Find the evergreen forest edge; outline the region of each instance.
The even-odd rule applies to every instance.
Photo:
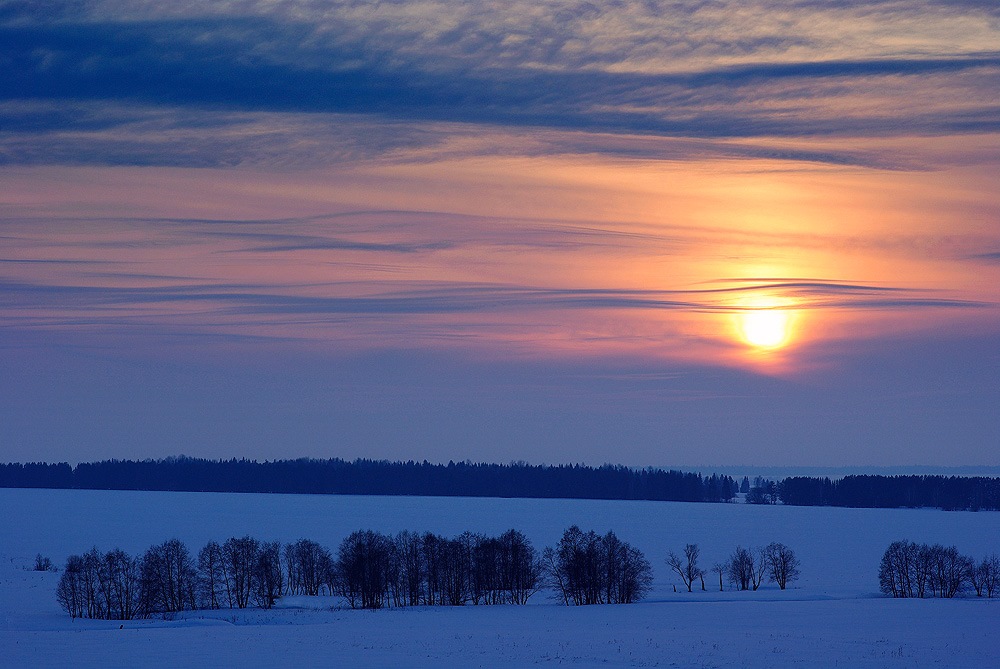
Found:
[[[747,501],[753,503],[870,508],[938,508],[948,510],[1000,510],[1000,478],[929,475],[851,475],[838,479],[811,477],[787,477],[776,482],[758,477],[751,486],[745,477],[741,486],[729,475],[692,473],[654,468],[636,469],[618,465],[533,465],[522,462],[504,464],[463,462],[443,464],[409,461],[318,459],[260,461],[244,459],[212,460],[181,456],[155,460],[109,460],[71,465],[67,463],[0,463],[0,488],[25,488],[310,494],[387,495],[721,502],[735,501],[737,492],[747,493]]]

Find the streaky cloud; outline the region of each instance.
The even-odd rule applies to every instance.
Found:
[[[21,303],[59,305],[74,311],[96,306],[155,304],[177,302],[215,303],[222,312],[246,314],[364,314],[377,315],[491,313],[561,309],[632,310],[634,309],[731,312],[748,308],[715,299],[727,289],[686,290],[624,290],[605,288],[543,288],[511,285],[434,283],[421,288],[376,291],[378,284],[369,284],[368,294],[318,296],[292,293],[295,287],[272,287],[232,284],[197,284],[150,287],[109,287],[3,282],[4,302],[10,305]],[[797,299],[796,309],[856,308],[871,309],[979,308],[992,305],[973,300],[928,297],[925,290],[822,282],[762,284],[734,290],[784,294]],[[885,292],[894,293],[889,297],[874,297]],[[338,287],[331,283],[329,289],[335,293]]]
[[[265,111],[373,114],[389,119],[454,122],[610,132],[715,137],[784,136],[930,132],[991,132],[1000,129],[996,104],[966,104],[960,122],[954,122],[951,109],[928,108],[921,116],[893,115],[886,106],[880,115],[843,115],[817,108],[793,117],[751,102],[757,89],[778,101],[781,92],[770,88],[794,81],[802,90],[798,97],[837,100],[845,91],[821,83],[825,80],[913,79],[911,94],[918,94],[923,78],[974,74],[984,100],[995,87],[1000,52],[944,57],[888,57],[851,60],[752,63],[668,73],[616,72],[583,69],[545,70],[518,64],[486,70],[479,68],[444,69],[417,53],[394,58],[391,51],[358,58],[366,50],[334,41],[321,48],[310,45],[308,27],[264,18],[240,19],[225,17],[166,21],[8,25],[0,27],[8,76],[0,80],[0,99],[92,100]],[[259,42],[280,45],[288,51],[280,57],[242,58],[240,45]],[[48,122],[61,122],[58,114]]]

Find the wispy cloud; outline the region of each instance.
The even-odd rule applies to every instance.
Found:
[[[698,147],[663,144],[643,147],[642,137],[729,138],[877,137],[934,134],[996,133],[1000,128],[996,11],[986,3],[784,3],[760,2],[713,2],[654,5],[631,1],[610,6],[565,2],[477,5],[473,3],[296,3],[76,3],[50,15],[29,3],[10,3],[0,15],[0,61],[7,74],[0,82],[5,132],[0,137],[0,162],[23,164],[88,164],[220,167],[245,164],[294,165],[319,161],[348,161],[447,144],[461,129],[434,127],[437,123],[548,131],[547,148],[659,159],[698,156]],[[711,153],[877,167],[905,165],[907,161],[860,150],[817,150],[806,147],[741,147],[705,143],[700,149]],[[540,144],[497,141],[491,149],[530,152]],[[936,30],[925,29],[932,16]]]
[[[542,288],[518,285],[434,283],[422,285],[369,282],[363,295],[350,295],[358,286],[331,284],[323,287],[324,296],[309,295],[317,286],[295,293],[297,286],[286,287],[190,283],[150,287],[110,287],[2,282],[5,305],[57,306],[75,312],[101,307],[130,305],[137,308],[165,303],[213,303],[222,314],[235,312],[248,315],[279,314],[442,314],[528,312],[540,309],[552,314],[559,310],[674,310],[694,312],[737,312],[761,307],[751,307],[725,299],[731,293],[781,295],[796,309],[899,309],[978,308],[990,306],[983,302],[934,296],[934,290],[861,285],[826,281],[803,281],[795,282],[770,282],[734,287],[697,290],[636,290],[569,288]],[[211,325],[211,317],[203,324]]]

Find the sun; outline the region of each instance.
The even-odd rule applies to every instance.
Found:
[[[738,317],[740,333],[745,341],[752,346],[762,349],[775,349],[784,346],[789,341],[791,318],[789,312],[784,309],[750,309],[740,313]]]
[[[774,351],[785,347],[790,344],[794,334],[797,311],[794,302],[782,296],[757,295],[743,297],[734,306],[734,316],[735,334],[742,342],[757,351],[763,352]]]

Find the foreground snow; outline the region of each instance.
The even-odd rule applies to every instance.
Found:
[[[995,666],[998,655],[993,635],[1000,622],[1000,600],[893,600],[877,597],[877,564],[888,542],[897,539],[954,544],[975,557],[1000,549],[1000,514],[896,510],[867,510],[602,501],[354,497],[24,490],[0,490],[0,666],[330,666],[401,667],[566,665],[579,666],[774,667],[950,667]],[[170,620],[115,622],[69,620],[53,598],[57,574],[26,571],[36,553],[42,553],[61,566],[66,556],[96,546],[138,552],[167,538],[179,537],[195,552],[205,541],[248,533],[265,540],[315,539],[333,549],[354,528],[428,530],[450,535],[466,530],[498,533],[513,527],[523,530],[539,548],[556,543],[564,528],[573,523],[602,532],[610,529],[645,552],[657,577],[652,595],[641,605],[570,608],[556,605],[542,592],[526,607],[421,608],[372,612],[342,610],[333,598],[287,597],[276,610],[195,612]],[[802,561],[803,578],[785,593],[772,587],[753,593],[712,591],[674,592],[676,582],[662,562],[664,555],[688,542],[700,543],[705,568],[725,558],[735,545],[759,545],[779,540],[794,548]]]

